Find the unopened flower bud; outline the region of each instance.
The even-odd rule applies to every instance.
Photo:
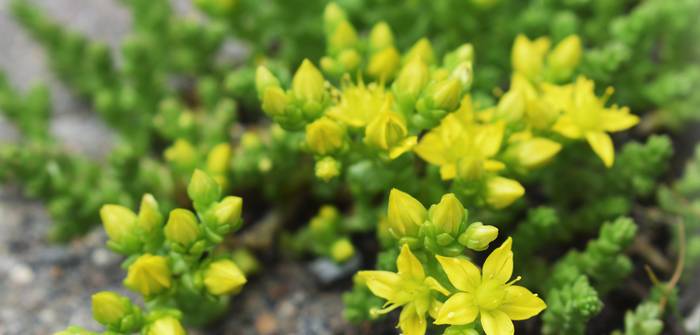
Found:
[[[297,99],[305,101],[320,102],[322,99],[325,92],[324,83],[325,81],[321,73],[308,59],[304,59],[301,65],[294,75],[292,81],[292,90]]]
[[[188,196],[195,202],[195,207],[199,204],[203,207],[208,205],[216,201],[220,198],[221,188],[219,184],[210,176],[201,170],[196,169],[193,174],[187,189]]]
[[[229,170],[230,162],[232,154],[232,150],[230,144],[226,143],[221,143],[214,146],[208,153],[206,165],[209,172],[217,174],[225,174]]]
[[[341,165],[338,161],[331,157],[325,157],[315,163],[315,175],[320,179],[326,182],[336,177],[340,174],[341,169]]]
[[[354,49],[344,49],[338,56],[338,61],[342,66],[344,71],[347,72],[355,70],[359,65],[361,61],[361,57],[358,52]]]
[[[477,222],[469,225],[466,231],[459,236],[458,241],[460,244],[470,249],[477,251],[482,251],[487,249],[489,244],[497,238],[498,234],[498,228],[489,225],[485,225],[479,222]]]
[[[247,281],[243,273],[233,261],[226,259],[222,259],[210,263],[204,273],[204,283],[208,292],[214,295],[230,295],[238,292]]]
[[[430,96],[433,102],[433,108],[448,111],[453,111],[458,105],[462,91],[462,85],[459,79],[451,77],[437,83],[430,88]]]
[[[107,291],[103,291],[92,295],[92,314],[95,320],[101,324],[108,327],[118,327],[122,320],[131,313],[133,305],[128,298],[116,293]]]
[[[488,179],[486,186],[486,202],[491,206],[497,209],[500,209],[508,206],[514,202],[514,201],[523,196],[525,190],[520,183],[514,180],[498,176]]]
[[[110,240],[119,243],[128,239],[133,232],[133,230],[136,225],[137,217],[135,213],[128,208],[119,205],[107,204],[100,209],[100,216],[105,230]]]
[[[386,80],[393,77],[400,63],[400,56],[395,47],[389,47],[372,55],[367,68],[368,73],[375,78],[382,80]]]
[[[544,61],[544,57],[549,48],[549,40],[546,38],[541,38],[534,41],[529,40],[525,35],[518,35],[515,40],[512,50],[511,59],[513,70],[522,74],[531,79],[536,77],[541,74]]]
[[[280,82],[276,77],[269,69],[261,65],[257,67],[255,79],[256,89],[259,97],[262,97],[268,87],[280,87]]]
[[[307,144],[310,150],[316,154],[325,155],[336,151],[340,149],[344,146],[346,133],[344,127],[337,122],[327,117],[322,117],[307,125],[305,134]]]
[[[394,83],[394,90],[399,97],[406,97],[410,100],[415,100],[427,84],[430,78],[428,67],[424,61],[416,60],[407,63],[400,71],[396,80]]]
[[[227,196],[220,202],[214,207],[214,214],[219,225],[231,225],[232,227],[236,227],[241,219],[242,207],[243,199],[239,197],[235,196]]]
[[[188,247],[198,239],[199,231],[198,222],[196,216],[189,210],[179,208],[171,211],[168,220],[164,229],[164,233],[167,240],[173,243],[176,243],[186,248]]]
[[[369,42],[370,50],[378,51],[389,47],[393,47],[394,43],[394,37],[390,27],[386,22],[382,21],[373,26],[370,32],[369,37]]]
[[[357,44],[357,34],[354,27],[346,20],[343,20],[337,24],[334,31],[331,35],[328,43],[331,49],[337,51],[352,48]]]
[[[443,232],[450,234],[454,236],[459,233],[460,228],[465,216],[465,209],[461,203],[454,194],[450,193],[449,194],[443,195],[440,201],[437,205],[433,205],[429,210],[429,217],[431,222]]]
[[[524,116],[526,108],[525,98],[521,91],[517,90],[510,90],[502,96],[498,103],[496,110],[498,115],[510,121],[515,121],[519,120]]]
[[[425,222],[427,215],[427,211],[423,205],[417,200],[408,194],[396,189],[392,189],[389,196],[388,211],[387,217],[389,225],[389,230],[398,238],[405,236],[417,236],[419,227]]]
[[[549,55],[547,60],[553,74],[560,78],[565,78],[571,75],[571,74],[580,63],[582,55],[582,43],[580,37],[577,35],[570,35],[558,43]]]
[[[329,2],[326,6],[324,10],[323,16],[325,31],[329,34],[334,31],[340,22],[346,20],[346,15],[344,11],[334,2]]]
[[[157,229],[162,225],[163,217],[159,210],[158,204],[155,198],[150,194],[145,194],[142,198],[139,210],[138,217],[138,223],[139,227],[147,233],[150,233]]]
[[[354,255],[355,251],[354,247],[348,238],[342,238],[337,240],[332,244],[331,249],[331,258],[336,262],[343,262],[348,260]]]
[[[459,80],[462,88],[467,88],[471,86],[473,79],[473,72],[472,63],[464,61],[458,64],[453,70],[450,76]]]
[[[172,146],[168,147],[164,152],[164,156],[167,161],[173,164],[180,169],[185,170],[189,170],[197,164],[197,153],[195,147],[188,141],[184,139],[177,139]]]
[[[405,121],[400,115],[392,111],[385,109],[368,124],[365,130],[365,136],[364,141],[368,144],[380,149],[387,151],[392,159],[397,157],[411,148],[416,143],[416,137],[408,137],[408,132]]]
[[[235,250],[232,254],[231,257],[234,262],[242,272],[246,275],[257,273],[260,269],[260,264],[253,253],[251,253],[248,249],[243,248]]]
[[[146,335],[186,335],[186,332],[179,320],[171,316],[164,316],[154,321],[148,328]]]
[[[474,49],[473,45],[469,43],[465,43],[460,46],[451,53],[455,61],[460,62],[466,62],[471,63],[474,59]]]
[[[162,256],[152,255],[147,253],[136,259],[128,268],[127,276],[124,281],[124,285],[130,289],[138,292],[147,297],[161,292],[166,289],[171,287],[172,283],[171,276],[171,272],[166,258]]]
[[[262,103],[261,107],[264,112],[268,115],[273,117],[278,116],[284,114],[288,103],[287,94],[279,87],[269,87],[265,89],[262,98]]]
[[[420,60],[427,64],[433,64],[435,60],[434,54],[432,46],[430,42],[427,38],[422,38],[414,44],[408,52],[405,57],[404,63],[408,63],[414,60]]]

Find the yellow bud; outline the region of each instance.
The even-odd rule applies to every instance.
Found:
[[[564,77],[569,76],[579,64],[582,56],[582,43],[580,37],[577,35],[570,35],[558,43],[549,55],[547,60],[549,65],[554,73]]]
[[[408,194],[396,189],[392,189],[389,196],[388,211],[387,217],[389,225],[389,229],[396,237],[411,236],[416,237],[420,226],[426,221],[427,212],[423,205],[417,200]]]
[[[346,237],[341,239],[337,240],[332,244],[331,249],[331,258],[336,262],[343,262],[348,260],[354,255],[355,251],[354,247],[350,241]]]
[[[464,43],[466,44],[463,44],[459,47],[452,53],[458,62],[466,62],[470,63],[473,62],[474,58],[474,49],[473,45],[469,43]]]
[[[341,51],[340,50],[352,48],[357,44],[357,34],[354,27],[346,20],[342,20],[336,25],[335,29],[328,42],[331,50]]]
[[[497,238],[498,234],[498,230],[496,227],[488,225],[483,225],[480,221],[469,225],[467,229],[458,239],[459,243],[468,248],[477,251],[482,251],[487,249],[489,244]]]
[[[524,115],[526,109],[526,105],[525,98],[522,93],[518,90],[510,90],[502,96],[498,103],[496,110],[498,115],[509,121],[516,121],[521,119]]]
[[[432,46],[430,42],[427,38],[422,38],[413,45],[409,51],[405,56],[404,62],[408,63],[414,60],[420,60],[427,64],[434,64],[434,54]]]
[[[256,70],[256,75],[255,79],[256,89],[259,97],[263,97],[264,93],[268,87],[280,87],[280,82],[265,66],[259,65]]]
[[[486,202],[491,206],[497,209],[505,208],[524,195],[524,189],[520,183],[514,180],[498,176],[488,179],[486,187],[487,187],[486,194]]]
[[[181,324],[177,319],[171,316],[164,316],[154,321],[148,328],[146,335],[186,335],[186,331]]]
[[[186,170],[191,168],[195,166],[197,162],[197,152],[194,146],[188,141],[184,139],[177,139],[173,145],[168,148],[164,151],[164,156],[167,161],[173,163],[178,167]]]
[[[210,151],[207,157],[206,167],[209,172],[217,174],[223,174],[227,172],[229,168],[232,152],[231,146],[227,143],[220,143],[213,147]]]
[[[511,60],[514,71],[521,73],[527,77],[532,79],[540,75],[542,71],[544,61],[544,57],[549,48],[549,40],[545,38],[541,38],[534,41],[529,40],[527,37],[521,34],[516,37],[512,51]]]
[[[325,92],[324,85],[325,81],[321,73],[308,59],[304,59],[301,65],[294,75],[292,81],[292,90],[297,99],[317,102],[321,101]]]
[[[155,198],[150,194],[144,194],[140,206],[138,216],[138,223],[139,227],[147,233],[149,233],[158,228],[162,223],[163,217],[159,210],[158,204]]]
[[[326,32],[330,32],[334,31],[338,24],[346,19],[346,15],[344,11],[334,2],[330,2],[325,7],[323,15],[324,25]]]
[[[367,72],[374,77],[381,80],[386,80],[392,78],[396,71],[400,63],[400,56],[397,50],[393,47],[389,47],[372,55],[367,68]]]
[[[92,314],[95,320],[101,324],[106,326],[119,324],[123,318],[130,314],[132,305],[128,298],[113,292],[103,291],[92,295]]]
[[[341,164],[336,160],[331,157],[325,157],[315,163],[315,176],[324,181],[328,181],[336,177],[340,174]]]
[[[197,240],[199,232],[198,222],[196,216],[190,210],[178,208],[171,211],[168,220],[164,229],[164,233],[167,240],[174,243],[177,243],[185,247],[187,247]]]
[[[561,144],[551,140],[543,138],[532,138],[516,143],[513,147],[508,149],[507,155],[512,156],[519,166],[532,169],[540,167],[550,161],[561,149]]]
[[[124,285],[130,289],[138,292],[147,297],[161,292],[166,289],[171,287],[171,272],[168,266],[167,259],[162,256],[152,255],[147,253],[139,257],[128,268],[127,276],[124,281]]]
[[[343,67],[344,71],[351,71],[357,68],[361,61],[361,57],[357,51],[353,49],[346,49],[339,53],[338,60]]]
[[[429,213],[430,221],[444,232],[454,235],[458,234],[462,222],[465,216],[465,209],[461,203],[454,194],[450,193],[442,196],[440,202],[436,205],[431,206]]]
[[[390,47],[393,47],[394,43],[394,38],[391,29],[387,23],[382,21],[373,26],[370,32],[369,37],[370,50],[379,50]]]
[[[136,225],[137,217],[135,213],[128,208],[119,205],[107,204],[100,209],[100,216],[105,230],[110,240],[119,243],[133,233],[133,229]]]
[[[451,77],[458,79],[462,86],[461,88],[468,87],[472,84],[473,76],[473,70],[471,62],[464,61],[458,64],[453,70],[451,74]]]
[[[255,257],[255,255],[245,248],[241,248],[233,252],[231,256],[234,262],[244,274],[248,275],[256,273],[260,270],[260,265],[259,261]]]
[[[278,116],[284,114],[287,106],[287,96],[283,90],[279,87],[269,87],[263,92],[262,103],[262,108],[265,113],[270,116]]]
[[[187,189],[188,196],[196,203],[200,203],[202,205],[208,205],[219,199],[221,191],[220,186],[211,176],[201,170],[196,169],[193,174]]]
[[[435,109],[450,111],[454,110],[457,106],[461,97],[462,85],[459,79],[455,78],[448,78],[437,83],[431,88],[430,93]]]
[[[405,122],[402,117],[398,114],[389,110],[385,109],[369,123],[365,130],[365,135],[364,140],[367,144],[389,152],[390,158],[395,158],[407,150],[415,143],[415,137],[407,138],[408,132]]]
[[[412,99],[416,99],[428,82],[430,78],[428,67],[424,61],[416,60],[407,63],[400,71],[396,80],[394,83],[394,90],[397,95],[410,97]]]
[[[325,155],[336,151],[342,148],[345,143],[345,128],[337,122],[327,117],[321,117],[306,126],[306,142],[311,151],[320,155]]]
[[[219,225],[223,225],[226,224],[234,226],[237,224],[241,217],[243,199],[239,197],[235,196],[227,196],[214,207],[214,214],[216,218]]]
[[[214,295],[229,295],[239,292],[242,287],[247,281],[243,273],[233,261],[226,259],[222,259],[213,262],[208,266],[204,273],[204,283],[208,292]]]

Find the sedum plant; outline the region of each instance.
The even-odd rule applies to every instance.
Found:
[[[221,316],[227,309],[231,296],[239,292],[247,281],[246,276],[233,259],[233,254],[219,248],[226,235],[238,230],[242,224],[241,215],[242,199],[234,196],[222,197],[221,187],[213,177],[200,170],[195,170],[187,189],[188,194],[194,207],[194,212],[184,208],[172,209],[166,217],[160,210],[156,200],[150,193],[143,196],[138,213],[119,205],[105,204],[100,211],[104,228],[109,238],[106,245],[114,251],[127,257],[123,264],[127,272],[123,282],[125,287],[141,295],[146,305],[141,309],[128,298],[113,292],[100,292],[92,296],[93,317],[110,332],[131,334],[139,331],[144,334],[186,334],[179,320],[191,325],[201,325]],[[64,334],[82,334],[80,328],[71,327]]]

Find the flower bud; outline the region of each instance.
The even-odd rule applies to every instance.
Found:
[[[516,37],[512,50],[511,59],[513,70],[522,74],[531,79],[540,75],[542,71],[544,61],[544,57],[549,48],[549,40],[546,38],[540,38],[534,41],[529,40],[526,36],[521,34]]]
[[[213,147],[208,154],[206,163],[207,169],[210,173],[221,174],[225,174],[229,170],[230,162],[232,154],[232,150],[230,144],[226,143],[220,143]]]
[[[365,130],[365,136],[364,140],[367,144],[386,151],[389,153],[389,157],[393,159],[399,156],[411,148],[416,142],[416,137],[408,137],[408,131],[405,122],[402,117],[398,114],[389,110],[385,109],[380,114],[373,119],[367,126]]]
[[[168,147],[164,152],[164,156],[167,161],[173,164],[178,168],[184,170],[188,170],[195,166],[197,162],[197,154],[196,150],[192,144],[188,141],[184,139],[177,139],[172,146]]]
[[[227,196],[214,207],[214,215],[219,225],[229,225],[235,228],[239,222],[241,218],[242,208],[243,199],[239,197],[235,196]]]
[[[549,55],[548,58],[548,64],[553,72],[559,76],[566,77],[571,74],[581,61],[582,51],[582,43],[580,37],[577,35],[570,35],[558,43]]]
[[[498,103],[496,110],[497,114],[505,119],[509,121],[515,121],[519,120],[524,116],[526,107],[525,98],[521,91],[517,90],[510,90],[502,96]]]
[[[392,78],[396,71],[400,63],[400,56],[395,47],[389,47],[372,55],[367,68],[368,73],[375,78],[382,80],[386,80]]]
[[[316,154],[325,155],[336,151],[342,148],[345,143],[345,128],[337,122],[327,117],[322,117],[307,125],[305,134],[307,144],[310,150]]]
[[[344,262],[351,258],[354,255],[355,251],[354,247],[350,241],[346,238],[342,238],[337,240],[332,244],[331,249],[331,258],[336,262]]]
[[[325,92],[324,83],[325,81],[321,73],[308,59],[304,59],[301,65],[294,75],[292,81],[292,90],[297,99],[304,101],[320,102],[322,99]]]
[[[407,63],[401,70],[394,84],[394,90],[399,97],[406,97],[410,100],[415,100],[419,95],[430,79],[428,67],[425,62],[418,60]]]
[[[467,88],[471,86],[473,79],[473,72],[472,63],[467,61],[459,63],[452,71],[451,77],[458,79],[460,83],[462,88]]]
[[[465,43],[460,46],[451,53],[451,56],[454,57],[454,61],[459,63],[463,62],[467,62],[469,63],[473,62],[474,58],[474,49],[473,45],[469,43]]]
[[[108,327],[118,327],[122,320],[131,313],[133,305],[128,298],[113,292],[103,291],[92,295],[92,314],[94,319],[101,324]]]
[[[326,182],[336,177],[340,174],[341,169],[341,165],[338,161],[331,157],[325,157],[315,163],[315,175],[320,179]]]
[[[357,44],[357,34],[354,27],[346,20],[343,20],[338,23],[330,37],[328,43],[331,50],[339,51],[342,50],[352,48]]]
[[[255,79],[256,89],[259,97],[262,97],[268,87],[280,87],[280,82],[272,72],[264,66],[261,65],[257,67]]]
[[[323,15],[324,25],[325,31],[329,34],[334,31],[340,22],[346,20],[346,14],[335,2],[331,2],[326,5]]]
[[[466,231],[459,236],[458,241],[460,244],[470,249],[477,251],[482,251],[487,249],[489,244],[497,238],[498,234],[498,229],[495,227],[477,222],[469,225]]]
[[[394,37],[390,27],[386,22],[382,21],[373,26],[370,32],[369,37],[369,42],[370,50],[378,51],[389,47],[393,47],[394,43]]]
[[[537,168],[549,162],[561,149],[561,144],[551,140],[543,138],[532,138],[516,143],[507,150],[506,155],[510,157],[519,165],[526,168],[531,169]]]
[[[147,233],[151,233],[160,227],[162,223],[163,217],[159,210],[158,204],[155,198],[150,194],[144,194],[142,198],[139,210],[138,217],[138,225],[143,231]]]
[[[412,61],[416,60],[420,60],[427,64],[433,64],[435,59],[433,50],[432,46],[430,42],[427,38],[422,38],[414,44],[405,56],[405,60],[404,61],[406,64]]]
[[[204,283],[208,292],[214,295],[230,295],[238,292],[247,281],[243,273],[233,261],[226,259],[221,259],[210,263],[204,273]]]
[[[179,320],[171,316],[164,316],[154,321],[148,328],[146,335],[186,335],[186,332]]]
[[[442,231],[455,236],[458,234],[462,223],[465,217],[465,209],[461,203],[454,194],[450,193],[442,196],[440,202],[436,205],[431,206],[429,210],[429,215],[430,221]]]
[[[338,60],[343,69],[344,72],[349,72],[355,70],[359,65],[361,61],[361,57],[358,52],[354,49],[344,49],[338,56]]]
[[[450,77],[437,83],[430,88],[429,95],[432,99],[433,103],[433,109],[438,109],[448,111],[454,110],[457,106],[461,97],[462,86],[459,79]]]
[[[488,179],[486,186],[486,202],[491,206],[497,209],[500,209],[508,206],[523,195],[525,190],[520,183],[514,180],[498,176]]]
[[[195,208],[199,204],[203,208],[216,201],[220,198],[221,191],[220,186],[213,178],[201,170],[196,169],[193,174],[187,189],[188,194],[195,204]]]
[[[195,214],[188,210],[179,208],[171,211],[168,220],[164,229],[165,238],[172,243],[176,243],[186,248],[188,247],[198,239],[199,232],[198,222]]]
[[[272,117],[283,115],[287,106],[288,101],[287,96],[283,90],[279,87],[268,87],[263,93],[261,109],[268,115]]]
[[[135,213],[128,208],[119,205],[107,204],[100,209],[100,216],[105,230],[110,240],[119,243],[123,242],[129,238],[133,234],[133,230],[136,225],[137,217]]]
[[[416,237],[420,226],[426,221],[427,211],[419,201],[407,194],[394,188],[390,191],[387,217],[389,225],[389,230],[398,238],[406,236]]]
[[[251,253],[248,249],[243,248],[235,250],[232,254],[231,257],[234,262],[242,272],[246,275],[257,273],[260,269],[260,264],[253,253]]]
[[[125,286],[134,291],[138,292],[147,297],[161,292],[166,289],[171,287],[171,272],[166,258],[162,256],[153,255],[146,253],[135,260],[128,268],[127,276],[124,281]]]

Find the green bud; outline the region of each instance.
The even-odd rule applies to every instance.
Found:
[[[257,67],[256,72],[255,80],[256,88],[258,96],[262,98],[265,92],[268,87],[280,87],[280,82],[271,71],[264,66],[261,65]]]
[[[406,55],[404,62],[408,63],[415,60],[420,60],[427,64],[433,64],[435,60],[434,54],[432,46],[430,42],[427,38],[422,38],[414,44]]]
[[[459,236],[458,241],[460,244],[470,249],[477,251],[482,251],[487,249],[489,244],[497,238],[498,234],[498,230],[495,226],[485,225],[479,222],[477,222],[469,225],[469,226],[465,232]]]
[[[328,42],[329,46],[331,50],[339,51],[345,49],[353,48],[357,43],[357,34],[354,27],[346,20],[342,20],[342,21],[338,23]]]
[[[459,79],[455,78],[448,78],[433,85],[428,95],[432,98],[434,109],[438,109],[448,111],[454,110],[457,106],[460,100],[462,88],[462,85]]]
[[[215,205],[214,210],[214,215],[219,225],[229,225],[233,227],[237,227],[239,222],[241,218],[242,208],[242,198],[235,196],[226,196],[222,201]]]
[[[262,98],[262,107],[263,111],[268,115],[273,117],[276,116],[283,115],[287,106],[287,96],[283,90],[279,87],[268,87],[264,92]]]
[[[414,101],[425,87],[427,85],[430,78],[428,66],[422,61],[418,60],[409,62],[401,69],[395,82],[393,87],[398,97],[405,97],[409,100]]]
[[[340,22],[346,20],[346,15],[342,8],[340,8],[335,2],[331,2],[326,5],[324,11],[323,16],[325,31],[329,34],[334,31]]]
[[[155,198],[150,194],[145,194],[142,198],[141,204],[139,209],[138,218],[138,223],[139,227],[147,233],[152,233],[155,229],[159,228],[162,223],[163,217],[159,210],[158,204]]]
[[[187,192],[189,196],[193,201],[197,210],[203,209],[207,206],[213,203],[219,199],[221,194],[221,187],[213,178],[201,170],[196,169],[193,174],[187,189]]]
[[[172,243],[176,243],[184,247],[188,247],[197,240],[199,233],[198,221],[195,214],[188,210],[179,208],[171,211],[166,225],[164,231],[166,239]]]
[[[111,242],[115,244],[115,246],[131,249],[132,244],[135,240],[135,229],[137,221],[137,217],[135,213],[128,208],[118,205],[109,204],[103,206],[100,210],[100,216],[105,230]],[[128,250],[120,250],[124,252]]]
[[[184,170],[191,170],[197,163],[197,152],[194,146],[188,141],[184,139],[177,139],[173,145],[167,148],[164,152],[164,156],[167,161],[173,164],[178,168]]]
[[[325,81],[320,71],[306,58],[294,75],[292,81],[292,90],[297,99],[304,101],[319,102],[321,101],[324,95],[325,91],[324,85]]]
[[[382,21],[373,26],[370,32],[369,37],[370,50],[381,50],[385,48],[392,47],[394,44],[394,37],[390,27],[386,22]]]

